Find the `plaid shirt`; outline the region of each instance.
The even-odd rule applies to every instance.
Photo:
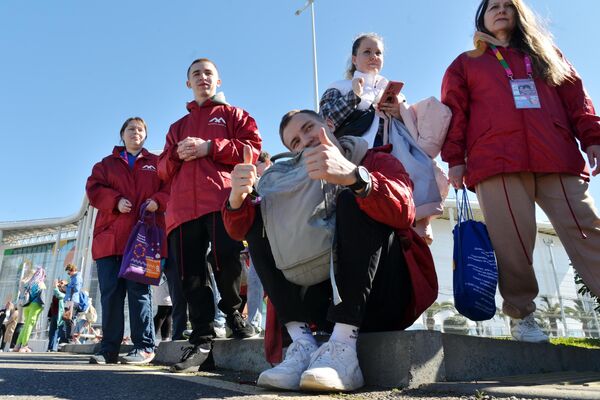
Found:
[[[320,101],[320,113],[326,120],[330,120],[334,126],[334,132],[345,120],[356,108],[361,100],[351,89],[346,95],[342,95],[339,89],[331,88],[326,90]]]

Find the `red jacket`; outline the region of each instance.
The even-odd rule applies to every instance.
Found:
[[[116,146],[112,153],[94,166],[91,175],[87,180],[86,191],[90,204],[98,210],[94,228],[92,248],[92,256],[94,260],[112,255],[122,255],[131,231],[137,220],[140,207],[145,200],[152,199],[158,204],[159,208],[156,213],[158,226],[165,230],[164,214],[169,196],[168,191],[168,185],[162,182],[157,173],[158,157],[144,149],[136,160],[132,170],[129,166],[127,160],[119,155],[125,148]],[[117,208],[118,201],[122,198],[126,198],[133,204],[132,211],[124,214],[119,212]],[[167,256],[166,242],[160,250],[163,257]]]
[[[214,97],[200,106],[194,101],[187,104],[189,114],[174,123],[167,134],[165,148],[159,159],[159,175],[163,180],[171,182],[171,195],[167,210],[167,233],[185,222],[193,220],[211,212],[218,211],[228,195],[228,190],[231,186],[230,172],[237,163],[243,162],[243,145],[247,144],[252,147],[255,163],[261,150],[261,139],[254,119],[244,110],[219,102]],[[182,161],[177,154],[177,143],[188,137],[196,137],[212,141],[209,156],[187,162]]]
[[[509,82],[503,68],[491,50],[487,49],[480,57],[474,57],[470,51],[457,57],[447,70],[442,83],[442,102],[451,108],[453,116],[447,137],[442,149],[442,158],[450,167],[466,164],[466,185],[471,187],[492,176],[503,173],[525,172],[546,173],[565,173],[589,179],[589,172],[578,147],[576,139],[580,141],[582,150],[593,144],[600,144],[600,121],[576,71],[572,69],[573,80],[556,87],[550,86],[543,80],[536,77],[535,82],[541,105],[541,109],[516,109]],[[516,49],[499,47],[499,50],[513,71],[515,79],[527,79],[523,53]]]
[[[435,300],[438,294],[438,284],[432,255],[426,243],[411,228],[415,215],[415,208],[412,196],[412,184],[402,164],[390,154],[391,145],[369,150],[361,164],[370,171],[373,186],[370,194],[365,198],[357,198],[357,202],[361,210],[375,220],[393,227],[398,235],[406,239],[401,241],[413,288],[411,305],[407,309],[403,319],[396,324],[399,330],[409,327]],[[248,197],[239,210],[227,210],[227,202],[223,203],[222,212],[225,227],[230,236],[237,240],[242,240],[251,227],[255,217],[255,207]],[[281,357],[281,344],[279,335],[274,335],[269,330],[276,329],[275,324],[268,324],[265,340],[268,362],[279,362]],[[271,321],[273,316],[269,315]]]

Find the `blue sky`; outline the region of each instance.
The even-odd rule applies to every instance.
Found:
[[[102,1],[2,0],[0,7],[0,221],[7,221],[67,216],[78,211],[84,192],[84,185],[94,163],[109,153],[119,138],[118,129],[127,117],[136,115],[145,118],[150,128],[146,148],[162,150],[169,125],[186,113],[185,103],[193,98],[185,84],[185,72],[190,62],[197,57],[210,57],[218,65],[223,83],[222,88],[229,102],[247,109],[258,122],[266,150],[272,153],[282,151],[277,132],[280,116],[292,108],[313,108],[313,83],[310,11],[296,17],[293,12],[303,5],[303,0],[221,1]],[[320,94],[333,81],[343,77],[353,38],[360,32],[378,32],[386,41],[383,76],[405,82],[404,92],[411,102],[433,95],[439,96],[441,79],[446,68],[458,54],[470,48],[477,0],[444,1],[440,0],[401,1],[397,0],[315,0]],[[558,45],[579,71],[591,96],[600,104],[600,60],[598,56],[600,3],[596,0],[530,0],[529,4],[547,20]],[[600,180],[591,183],[592,192],[600,202]]]

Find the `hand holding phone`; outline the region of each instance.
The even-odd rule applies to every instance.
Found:
[[[400,92],[404,85],[404,82],[394,81],[389,81],[378,103],[378,107],[379,106],[385,103],[389,103],[398,104],[398,96]]]

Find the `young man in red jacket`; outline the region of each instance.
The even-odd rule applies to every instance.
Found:
[[[239,255],[243,247],[241,243],[230,238],[224,228],[219,209],[227,197],[230,186],[230,174],[234,166],[243,161],[242,154],[245,145],[251,149],[253,161],[257,159],[261,149],[261,139],[254,119],[244,110],[227,104],[222,93],[216,93],[221,81],[215,64],[209,59],[196,59],[188,69],[186,85],[194,93],[194,100],[186,104],[189,113],[172,125],[166,137],[166,144],[159,160],[159,174],[162,179],[171,183],[171,193],[166,213],[169,250],[169,266],[179,270],[193,331],[189,339],[191,347],[185,351],[181,361],[170,368],[174,372],[185,371],[201,365],[209,356],[214,335],[213,325],[215,310],[213,291],[209,285],[208,268],[206,255],[210,244],[214,262],[212,266],[221,298],[218,306],[227,316],[227,322],[236,338],[244,338],[254,335],[254,330],[242,317],[239,309],[242,302],[239,294],[241,279],[241,265]]]
[[[274,368],[264,371],[257,380],[260,386],[290,390],[355,390],[364,384],[356,350],[357,331],[383,331],[405,329],[437,298],[437,282],[432,257],[426,245],[411,228],[415,214],[411,182],[401,163],[389,154],[390,146],[368,150],[366,142],[359,138],[352,139],[350,147],[335,139],[322,117],[310,110],[287,112],[280,125],[280,135],[285,146],[294,152],[303,151],[302,157],[309,179],[324,181],[341,187],[335,206],[335,225],[337,268],[335,283],[342,301],[331,302],[333,286],[329,280],[304,288],[289,281],[275,263],[273,245],[287,239],[282,237],[269,241],[269,229],[265,230],[258,197],[249,196],[256,181],[256,167],[252,165],[251,148],[246,148],[245,162],[236,166],[232,173],[232,190],[222,210],[225,226],[230,235],[238,240],[246,237],[256,270],[271,301],[292,339],[283,362]],[[319,348],[307,324],[323,316],[334,326],[330,340]]]

